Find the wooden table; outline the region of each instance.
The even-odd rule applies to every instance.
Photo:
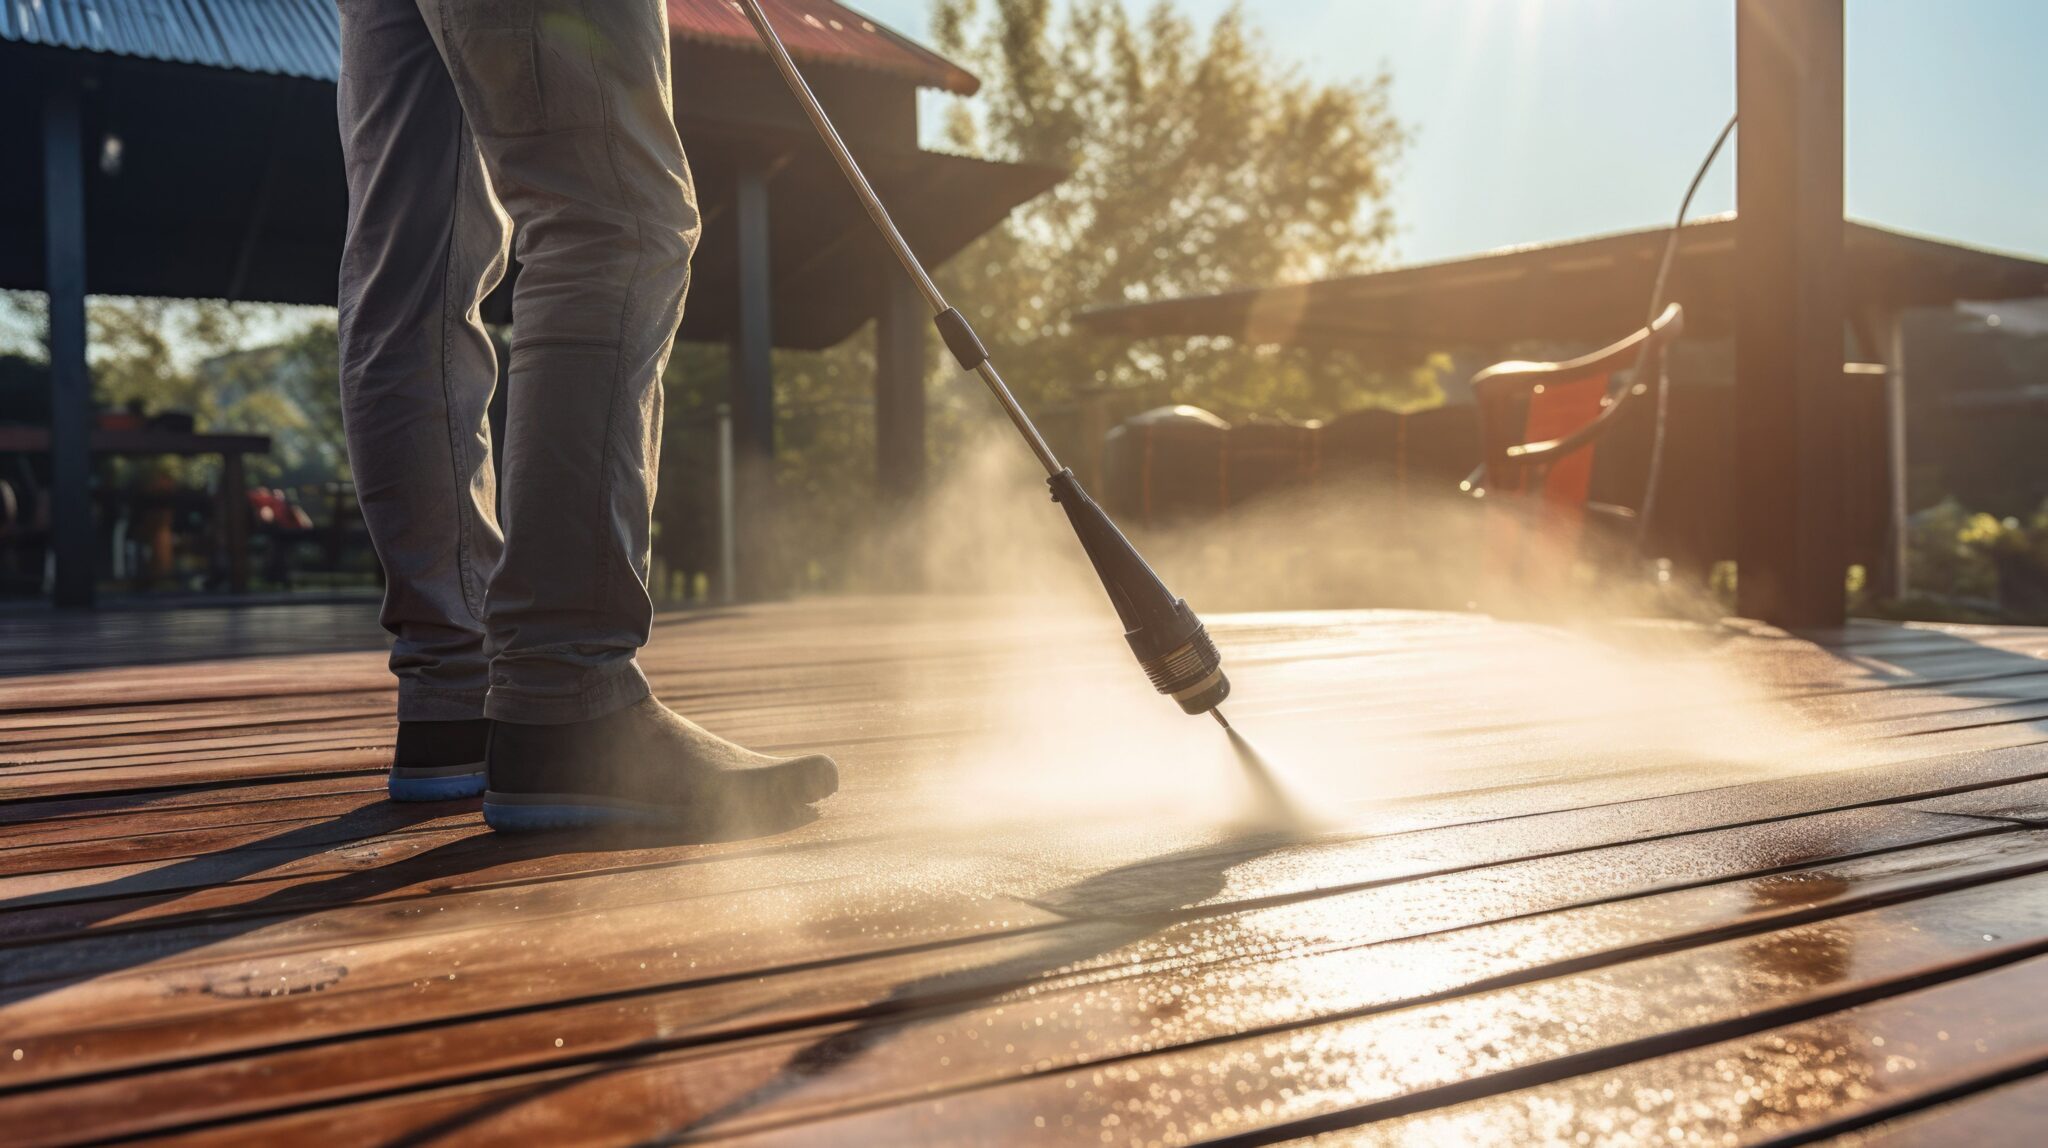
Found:
[[[136,456],[222,456],[222,469],[219,493],[222,539],[228,557],[230,590],[235,593],[246,593],[249,579],[248,542],[248,516],[244,455],[269,453],[272,444],[268,435],[187,432],[140,428],[120,430],[94,429],[89,445],[93,454]],[[50,435],[48,427],[0,423],[0,453],[47,453]]]
[[[2048,1091],[2048,630],[1851,625],[1816,644],[1757,627],[1617,626],[1590,634],[1460,615],[1367,612],[1240,616],[1213,620],[1239,691],[1229,712],[1310,818],[1246,821],[1256,790],[1218,732],[1152,697],[1099,612],[954,601],[868,599],[664,615],[645,660],[659,694],[713,728],[774,751],[832,750],[846,783],[815,819],[751,839],[692,843],[496,838],[466,804],[395,806],[382,799],[393,695],[375,651],[0,679],[0,1129],[22,1146],[166,1135],[201,1144],[725,1141],[804,1144],[1382,1143],[1711,1142],[1847,1136],[1856,1143],[2013,1142],[2038,1130]]]

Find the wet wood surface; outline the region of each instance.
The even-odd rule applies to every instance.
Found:
[[[495,837],[466,802],[393,806],[381,791],[393,730],[381,652],[270,653],[288,623],[264,613],[254,656],[190,661],[233,649],[233,619],[172,625],[154,657],[0,678],[0,1141],[36,1145],[168,1140],[193,1143],[1437,1143],[1982,1142],[2038,1126],[2048,1065],[2048,740],[2048,630],[1862,624],[1802,638],[1744,624],[1565,627],[1460,615],[1350,611],[1213,618],[1238,693],[1227,707],[1247,751],[1150,694],[1103,617],[1014,603],[871,599],[664,615],[644,660],[660,696],[717,731],[767,749],[835,753],[846,785],[837,797],[769,835],[718,841]],[[149,647],[148,620],[88,624]],[[62,623],[47,619],[13,637],[60,642]]]

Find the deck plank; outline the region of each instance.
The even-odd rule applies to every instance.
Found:
[[[1596,1065],[1622,1059],[1623,1105],[1638,1073],[1653,1087],[1716,1083],[1701,1068],[1753,1049],[1830,1047],[1842,1040],[1796,1024],[1774,1032],[1778,1019],[1849,1008],[1904,1036],[1925,1029],[1926,995],[1961,1003],[1969,1020],[2001,1025],[1998,1047],[1948,1056],[1949,1075],[2036,1052],[2048,1035],[2048,1017],[2011,1017],[1998,998],[2048,969],[2048,876],[1971,891],[1525,984],[1307,1026],[1265,1023],[1271,1002],[1286,1011],[1304,995],[1357,983],[1361,969],[1338,954],[1264,963],[1215,981],[1122,982],[994,1003],[964,1012],[744,1040],[346,1106],[337,1111],[345,1142],[370,1143],[458,1126],[466,1136],[544,1141],[585,1136],[621,1141],[771,1140],[798,1132],[811,1143],[980,1143],[1013,1138],[1053,1143],[1133,1142],[1179,1144],[1294,1128],[1430,1104],[1432,1098],[1554,1074],[1585,1109],[1616,1106]],[[1541,1114],[1565,1109],[1512,1094],[1432,1113],[1440,1143],[1544,1143],[1569,1138],[1570,1127],[1539,1122]],[[297,1115],[221,1128],[201,1143],[274,1143],[311,1130]],[[1838,1097],[1798,1091],[1793,1109],[1811,1124],[1838,1117],[1864,1099],[1846,1087]],[[1090,1052],[1079,1067],[1045,1062],[1017,1040]],[[1854,1053],[1858,1083],[1876,1083],[1885,1068]],[[1799,1060],[1786,1054],[1775,1073],[1796,1088]],[[1188,996],[1230,1002],[1215,1012],[1188,1007]],[[1763,1034],[1708,1046],[1731,1030]],[[1705,1049],[1656,1055],[1686,1041]]]
[[[719,732],[768,747],[833,750],[847,782],[820,819],[756,839],[696,843],[499,841],[464,807],[394,807],[379,799],[392,693],[375,649],[0,678],[0,1122],[32,1143],[167,1131],[259,1141],[345,1127],[351,1135],[615,1140],[684,1133],[815,1143],[849,1136],[974,1141],[993,1130],[1051,1140],[1183,1142],[1194,1135],[1392,1134],[1660,1066],[1725,1039],[1755,1041],[1947,989],[2038,978],[2048,885],[2048,630],[1854,624],[1816,644],[1751,626],[1626,625],[1586,631],[1412,611],[1254,615],[1214,621],[1239,686],[1231,716],[1319,812],[1315,826],[1281,835],[1234,826],[1220,811],[1251,792],[1212,728],[1185,722],[1145,691],[1099,611],[1036,612],[966,601],[812,602],[663,616],[644,660],[657,693]],[[1335,1084],[1342,1064],[1393,1057],[1380,1093]],[[1957,1079],[1995,1085],[2000,1058],[1945,1051]],[[1803,1136],[1889,1112],[1848,1103],[1796,1127]],[[1995,895],[2025,907],[2005,931],[1987,925]],[[1048,784],[1102,791],[1046,806]],[[1439,1049],[1412,1072],[1390,1050]],[[1180,792],[1164,803],[1142,786],[1166,775]]]
[[[2048,779],[2028,782],[1934,798],[1914,803],[1916,809],[2010,819],[2048,827]]]
[[[2048,1014],[2012,1005],[2035,994],[2048,972],[2048,958],[2036,958],[1758,1034],[1588,1074],[1561,1082],[1364,1128],[1316,1141],[1324,1145],[1470,1141],[1539,1143],[1569,1129],[1599,1129],[1596,1142],[1726,1143],[1827,1135],[1939,1103],[1948,1094],[2017,1072],[2037,1071],[2048,1058]],[[2010,928],[1987,916],[1978,928]]]
[[[1316,1022],[1336,1011],[1382,1010],[1479,985],[1532,980],[1640,954],[1797,925],[2048,865],[2048,846],[2024,834],[2000,833],[1801,867],[1759,878],[1723,873],[1684,888],[1559,908],[1531,895],[1482,901],[1504,875],[1420,882],[1394,902],[1381,890],[1364,890],[1324,900],[1232,910],[1172,922],[1075,912],[1056,929],[978,936],[948,950],[883,953],[823,970],[796,968],[738,981],[703,981],[449,1021],[426,1033],[411,1025],[187,1068],[171,1063],[142,1082],[127,1074],[0,1102],[0,1118],[13,1128],[60,1127],[66,1113],[148,1088],[155,1118],[174,1124],[291,1105],[299,1095],[337,1099],[360,1092],[732,1038],[760,1032],[810,1030],[864,1018],[946,1014],[992,1002],[1084,990],[1098,1000],[1112,982],[1140,978],[1152,1000],[1187,992],[1199,977],[1211,985],[1261,974],[1244,966],[1347,953],[1345,972],[1317,977],[1320,990],[1264,1000],[1268,1024]],[[274,1031],[302,1031],[312,1010],[349,1010],[355,1006],[324,994],[278,1004],[301,1012],[298,1023],[272,1025]],[[1459,904],[1465,916],[1398,914],[1403,905]],[[1524,870],[1509,887],[1525,891],[1544,878]],[[1222,1011],[1210,1024],[1244,1024],[1243,1011]],[[263,1081],[259,1096],[236,1084],[242,1077]],[[1117,1009],[1136,1025],[1151,1012]],[[171,1046],[185,1058],[204,1049]],[[1156,1029],[1154,1048],[1171,1043]]]
[[[2038,1143],[2048,1122],[2048,1065],[2037,1071],[2024,1074],[2017,1081],[1975,1091],[1900,1118],[1842,1134],[1826,1142],[1834,1148],[1908,1148],[1924,1145],[1985,1147],[2005,1145],[2028,1146]]]
[[[12,948],[0,988],[10,1039],[28,1051],[20,1079],[129,1064],[162,1048],[190,1055],[232,1046],[224,1032],[190,1033],[191,1018],[209,1012],[218,986],[274,974],[285,988],[278,997],[243,1008],[259,1030],[324,1035],[619,993],[645,993],[679,981],[713,980],[784,968],[827,968],[859,959],[1001,936],[1059,935],[1079,924],[1136,918],[1148,927],[1362,888],[1378,941],[1693,884],[1759,875],[1793,864],[1998,832],[2004,827],[1895,809],[1828,814],[1797,827],[1702,834],[1693,839],[1489,863],[1485,854],[1446,863],[1435,849],[1406,863],[1441,875],[1404,880],[1399,863],[1276,842],[1191,850],[1074,880],[999,857],[964,859],[941,873],[948,895],[927,895],[912,914],[899,910],[908,889],[932,881],[931,867],[897,882],[820,872],[793,883],[780,856],[715,865],[684,884],[668,869],[413,901],[401,913],[368,908],[301,919],[192,924],[171,936],[125,934]],[[533,964],[585,969],[574,981],[534,983]],[[861,850],[835,863],[863,875],[882,859]],[[2015,860],[1990,844],[1979,854],[2002,866],[2048,863],[2048,857]],[[422,949],[455,976],[422,977]],[[289,991],[301,975],[319,983],[316,1000]],[[507,921],[519,923],[520,944],[503,944]],[[133,1018],[145,1007],[154,1039]],[[1355,880],[1330,879],[1347,866]]]

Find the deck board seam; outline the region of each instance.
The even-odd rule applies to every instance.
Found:
[[[2048,779],[2048,770],[1993,780],[1763,817],[1556,850],[1540,851],[1520,856],[1381,879],[1353,886],[1335,886],[1326,891],[1332,895],[1532,861],[1549,859],[1606,848],[1668,840],[1714,832],[1773,824],[1852,810],[1913,803]],[[615,873],[639,872],[743,858],[792,848],[787,844],[762,849],[596,869],[572,874],[552,875],[470,887],[476,889],[518,888],[592,879]],[[269,915],[292,917],[340,906],[314,905],[284,913],[160,918],[116,930],[88,930],[40,937],[0,939],[0,949],[23,947],[71,937],[112,935],[132,931],[149,931],[211,921],[239,921]],[[1314,839],[1319,846],[1358,843],[1555,815],[1564,812],[1665,800],[1657,796],[1576,808],[1568,811],[1549,811],[1397,831],[1389,834],[1356,833]],[[121,893],[103,897],[57,897],[31,905],[11,906],[0,903],[0,913],[35,908],[79,905],[143,894]],[[797,846],[806,850],[832,850],[855,845],[885,843],[899,838],[891,835],[879,834],[825,840]],[[461,826],[426,826],[383,834],[378,837],[453,831]],[[214,887],[208,884],[179,886],[147,891],[147,895],[167,894]],[[438,889],[413,897],[384,899],[377,904],[400,904],[447,893]],[[127,860],[74,869],[108,868],[139,863]],[[1232,850],[1223,849],[1195,855],[1202,858],[1231,856]]]
[[[1203,1141],[1208,1148],[1253,1148],[1442,1109],[1694,1049],[1825,1016],[2048,955],[2048,937],[2038,941],[1847,992],[1824,994],[1798,1004],[1768,1008],[1727,1020],[1677,1029],[1429,1088],[1328,1113],[1317,1114]],[[2026,1064],[2048,1066],[2048,1057],[2036,1057]],[[1881,1116],[1860,1122],[1875,1123]]]
[[[2007,1062],[2003,1067],[1942,1086],[1923,1090],[1878,1103],[1852,1116],[1820,1119],[1820,1123],[1755,1142],[1759,1148],[1806,1145],[1921,1112],[2006,1085],[2048,1073],[2048,1054],[2037,1054]]]
[[[1083,1061],[1050,1070],[1051,1074],[1084,1068],[1097,1069],[1159,1055],[1279,1035],[1304,1028],[1348,1021],[1560,977],[1596,971],[1644,958],[1787,929],[1905,902],[1921,900],[2048,871],[2048,859],[2023,865],[1934,882],[1866,897],[1851,898],[1771,916],[1634,944],[1482,978],[1443,990],[1150,1048]],[[886,1001],[859,1008],[662,1040],[645,1041],[596,1055],[569,1056],[522,1067],[512,1077],[540,1075],[570,1068],[624,1063],[669,1053],[763,1041],[811,1030],[877,1021],[891,1023],[956,1012],[956,1004],[988,1001],[1025,987],[1058,985],[1062,979],[1083,981],[1085,973],[1049,978],[902,1002]],[[1662,1055],[1835,1011],[2048,954],[2048,936],[1955,962],[1931,972],[1921,972],[1841,995],[1865,998],[1651,1053]],[[447,1026],[544,1013],[568,1005],[587,1006],[764,976],[810,971],[796,966],[754,970],[539,1005],[527,1005],[464,1016],[430,1018],[393,1027],[347,1034],[346,1040],[385,1037]],[[322,1109],[475,1084],[508,1076],[501,1069],[426,1081],[342,1097],[331,1097],[93,1142],[118,1143],[140,1138],[179,1134]],[[169,1061],[56,1079],[16,1088],[0,1088],[0,1096],[31,1089],[82,1084],[149,1074],[161,1070],[252,1059],[283,1051],[335,1042],[331,1036]],[[923,1094],[921,1100],[998,1087],[1044,1073],[1026,1072],[996,1081],[966,1082],[955,1088]],[[1319,957],[1398,941],[1424,939],[1454,929],[1317,949],[1302,955]],[[1471,928],[1602,903],[1593,901],[1461,927]],[[835,1111],[834,1116],[902,1103],[892,1099],[872,1105],[851,1105]],[[1731,883],[1807,866],[1790,866],[1708,883]],[[1688,1030],[1680,1029],[1606,1047],[1615,1048],[1659,1040]],[[811,1117],[745,1129],[754,1132],[815,1122]],[[903,948],[906,955],[948,945],[942,941]],[[1716,1024],[1738,1024],[1771,1014],[1765,1010]],[[1213,962],[1218,968],[1262,957],[1254,955]],[[1066,926],[1060,924],[1016,930],[1018,936]],[[1833,864],[1871,854],[1860,854],[1816,863]],[[1964,966],[1962,970],[1938,975],[1954,966]],[[1582,1071],[1595,1071],[1612,1065],[1597,1065]],[[1832,999],[1822,996],[1808,1005]]]
[[[2048,872],[2048,857],[2032,861],[1958,875],[1667,936],[1475,980],[1452,988],[1279,1025],[1277,1031],[1449,1000],[1542,979],[1611,967],[1646,957],[1761,934]],[[23,1090],[139,1075],[168,1068],[254,1058],[299,1047],[393,1035],[706,988],[741,980],[814,972],[1105,923],[1105,917],[1074,917],[958,938],[944,938],[881,950],[750,969],[477,1012],[444,1014],[382,1029],[370,1029],[41,1081],[31,1085],[0,1087],[0,1096]],[[2029,827],[2009,826],[1743,871],[1572,902],[1422,932],[1317,946],[1296,955],[1331,955],[1395,943],[1412,942],[1568,912],[1719,885],[1726,885],[1962,841],[2026,833]],[[950,993],[793,1018],[776,1023],[634,1045],[640,1053],[709,1046],[855,1021],[947,1011],[933,1002],[951,999]],[[1268,904],[1252,900],[1116,919],[1159,923],[1161,928],[1286,905],[1284,898]],[[969,999],[986,999],[1022,989],[1098,978],[1099,969],[1021,979],[961,992]],[[560,1064],[596,1063],[628,1054],[624,1049],[601,1055],[565,1058]],[[1263,959],[1270,954],[1256,953],[1211,962],[1218,967]]]

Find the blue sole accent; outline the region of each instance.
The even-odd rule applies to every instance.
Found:
[[[494,831],[519,832],[609,829],[642,829],[667,827],[675,824],[675,818],[652,812],[599,805],[504,803],[487,800],[482,805],[483,821]]]
[[[427,802],[453,800],[479,796],[486,790],[486,773],[480,771],[470,774],[416,778],[388,777],[387,792],[391,800],[402,802]]]

